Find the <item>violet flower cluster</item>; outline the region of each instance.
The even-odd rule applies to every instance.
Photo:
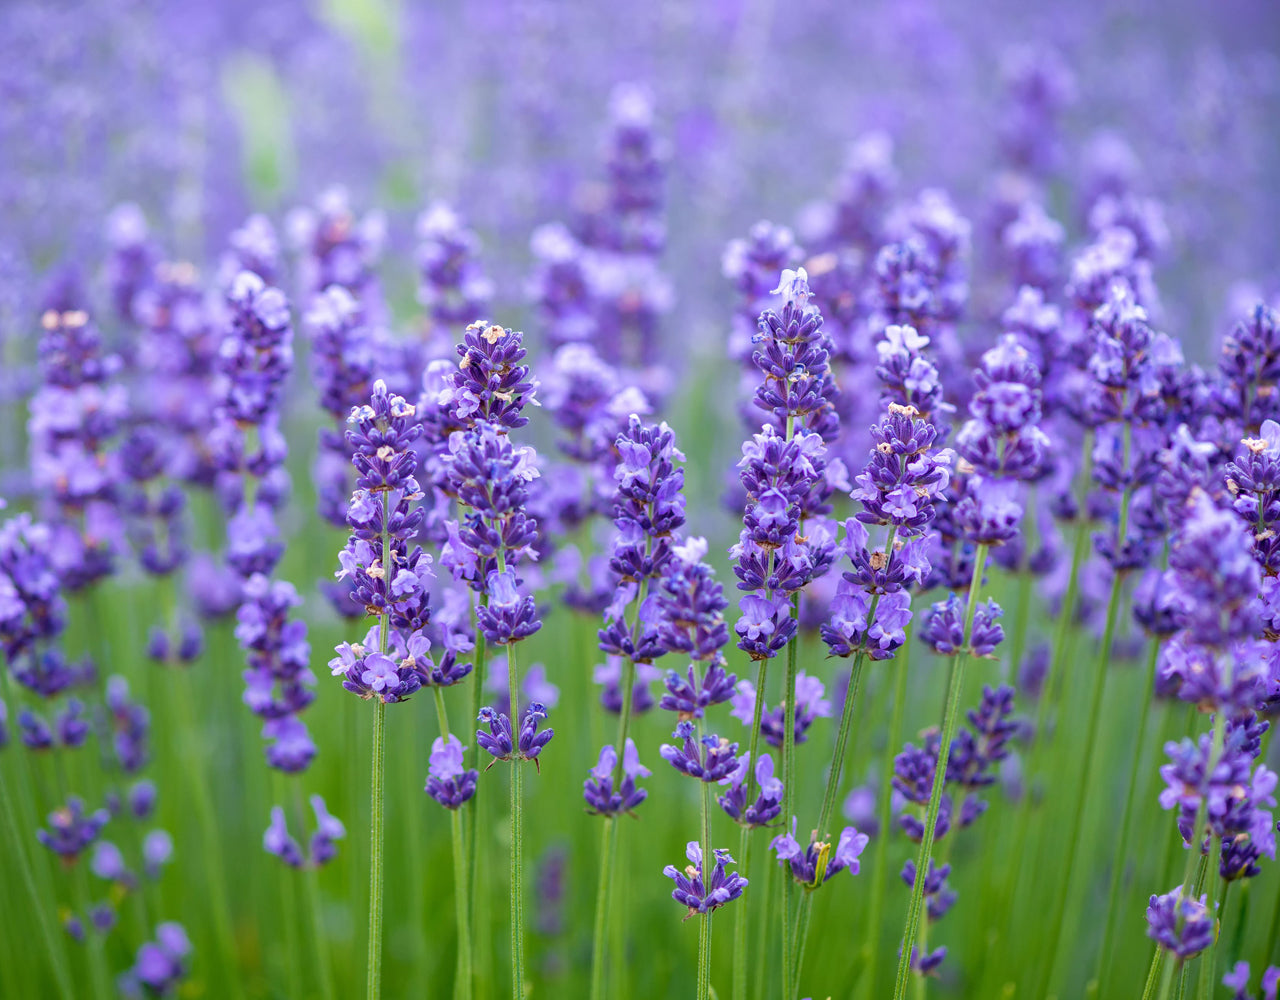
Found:
[[[127,393],[117,379],[122,363],[118,356],[105,352],[99,332],[86,312],[75,308],[64,312],[48,311],[41,317],[40,353],[42,384],[31,400],[29,422],[32,485],[47,505],[46,519],[57,540],[53,553],[57,570],[69,592],[77,591],[112,573],[116,556],[124,546],[124,525],[118,508],[124,472],[115,440],[128,413]]]
[[[271,822],[263,837],[263,847],[266,852],[277,857],[289,867],[318,869],[334,858],[337,852],[335,841],[344,838],[346,834],[344,824],[328,812],[323,797],[313,794],[309,801],[317,823],[309,840],[306,854],[289,832],[285,811],[281,806],[274,806],[271,812]]]
[[[961,727],[951,745],[934,837],[937,844],[953,830],[966,828],[981,816],[989,804],[978,793],[995,782],[998,766],[1011,754],[1010,744],[1020,727],[1013,717],[1014,690],[1006,685],[996,689],[986,686],[980,706],[967,712],[967,726]],[[934,728],[926,733],[920,748],[908,743],[894,760],[893,792],[899,813],[898,824],[911,842],[920,843],[925,831],[923,818],[932,792],[941,741],[940,733]],[[943,919],[957,898],[947,881],[951,865],[936,865],[931,857],[924,885],[925,912],[930,923]],[[913,953],[911,967],[922,975],[935,974],[946,955],[945,946],[929,952]],[[907,860],[901,875],[909,890],[914,887],[918,874],[914,860]],[[906,807],[916,805],[920,813]]]
[[[368,404],[352,409],[347,437],[358,479],[346,516],[352,533],[340,555],[339,579],[351,576],[353,600],[377,621],[363,643],[341,643],[329,665],[333,675],[342,677],[342,687],[366,700],[376,698],[385,703],[402,702],[425,685],[447,686],[458,682],[471,672],[471,663],[458,663],[455,650],[447,647],[439,657],[431,656],[431,640],[427,630],[431,620],[429,583],[434,575],[431,556],[412,541],[423,518],[422,495],[416,479],[417,456],[411,445],[422,431],[415,419],[415,408],[377,380]]]

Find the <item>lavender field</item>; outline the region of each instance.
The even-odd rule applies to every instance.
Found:
[[[676,2],[312,0],[11,2],[0,20],[0,998],[534,998],[1276,1000],[1280,989],[1280,871],[1276,866],[1280,611],[1280,8],[1264,0]]]

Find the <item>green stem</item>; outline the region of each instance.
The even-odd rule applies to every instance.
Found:
[[[1211,1000],[1215,983],[1216,955],[1216,946],[1220,933],[1220,921],[1215,910],[1219,887],[1222,883],[1219,873],[1222,840],[1215,836],[1211,836],[1211,848],[1207,871],[1209,884],[1206,904],[1209,916],[1214,925],[1214,934],[1208,947],[1200,956],[1200,974],[1197,995],[1201,1000]],[[1224,891],[1222,912],[1225,913],[1230,884],[1228,882]]]
[[[469,828],[466,832],[466,866],[468,870],[469,904],[469,925],[475,941],[477,953],[472,967],[478,993],[482,990],[481,970],[487,968],[480,949],[487,948],[489,925],[487,919],[487,907],[481,908],[481,899],[488,870],[479,865],[478,839],[481,826],[481,795],[477,794],[471,799]],[[487,663],[486,640],[480,628],[474,628],[476,634],[470,723],[473,728],[482,707]],[[470,752],[470,768],[479,769],[479,742],[473,740]],[[482,607],[488,604],[488,594],[481,594],[479,602]]]
[[[591,988],[591,1000],[600,1000],[604,994],[604,980],[606,965],[605,939],[608,931],[614,870],[617,856],[618,834],[616,817],[609,816],[604,819],[605,828],[602,837],[601,866],[597,897],[597,909],[593,937]],[[633,659],[625,658],[623,665],[621,683],[622,704],[620,710],[618,738],[615,748],[616,760],[613,772],[613,788],[620,787],[625,749],[631,723],[633,691],[635,683],[635,665]]]
[[[597,890],[596,909],[593,936],[592,962],[590,995],[593,1000],[600,1000],[604,995],[605,962],[604,957],[605,942],[608,924],[607,917],[614,857],[616,849],[615,816],[604,816],[601,837],[601,865]]]
[[[1162,972],[1165,962],[1166,954],[1163,948],[1157,946],[1154,950],[1152,961],[1150,965],[1141,1000],[1153,1000]]]
[[[1048,725],[1051,710],[1057,703],[1060,670],[1073,618],[1081,568],[1087,548],[1088,534],[1087,493],[1092,474],[1092,444],[1093,434],[1091,430],[1086,432],[1082,445],[1079,508],[1067,585],[1055,627],[1049,662],[1043,679],[1033,732],[1033,741],[1026,755],[1025,780],[1026,789],[1018,811],[1011,857],[1017,862],[1006,866],[1008,872],[999,894],[1006,900],[1005,909],[1011,912],[1021,895],[1022,888],[1035,865],[1025,857],[1034,804],[1033,786],[1038,767],[1050,741]]]
[[[368,1000],[376,1000],[380,996],[381,976],[384,861],[384,771],[385,749],[385,703],[378,699],[375,708],[371,760],[371,823],[370,890],[366,993]]]
[[[711,963],[712,913],[709,911],[701,915],[699,939],[699,959],[697,1000],[708,1000],[711,991],[710,978]],[[705,890],[715,866],[714,855],[711,839],[710,805],[711,799],[710,785],[702,780],[701,785],[701,805],[702,881]]]
[[[784,708],[782,762],[784,789],[783,825],[787,830],[794,815],[795,793],[795,699],[798,652],[798,635],[787,646],[786,668],[784,688]],[[783,905],[780,912],[783,959],[783,1000],[795,1000],[793,915],[795,880],[789,877],[783,877]],[[797,617],[798,593],[791,597],[791,617]],[[758,693],[758,699],[764,696]]]
[[[1280,960],[1280,892],[1277,892],[1275,905],[1273,910],[1267,935],[1263,940],[1272,943],[1273,954],[1264,958]]]
[[[969,656],[967,648],[963,647],[951,658],[949,674],[947,702],[944,714],[939,750],[922,839],[916,865],[916,874],[905,925],[894,994],[895,1000],[903,1000],[910,976],[911,958],[933,844],[951,745],[958,723],[965,670]],[[971,635],[978,597],[987,556],[987,546],[979,544],[976,549],[973,573],[969,589],[963,634],[966,646]]]
[[[886,860],[892,811],[892,781],[895,771],[894,765],[896,748],[901,744],[909,671],[910,635],[908,641],[903,643],[901,660],[895,680],[894,699],[879,792],[877,837],[872,873],[872,894],[869,911],[868,943],[871,949],[866,979],[867,985],[865,996],[872,999],[876,996],[876,982],[879,964],[879,943],[885,886],[887,882]]]
[[[220,831],[217,816],[203,764],[209,757],[201,743],[201,729],[197,722],[193,708],[197,701],[189,669],[175,668],[176,682],[170,689],[176,709],[182,752],[185,761],[202,840],[201,856],[203,860],[215,935],[219,950],[218,965],[234,988],[234,995],[244,995],[236,973],[238,958],[231,922],[221,850],[226,838]]]
[[[735,915],[734,946],[733,950],[734,962],[732,989],[733,1000],[746,1000],[747,934],[748,914],[747,897],[739,903]],[[758,663],[755,701],[752,724],[749,735],[748,754],[749,765],[745,786],[747,803],[753,803],[754,773],[757,762],[758,744],[768,660],[762,658]],[[740,871],[750,878],[751,829],[744,825],[740,834]],[[760,898],[768,900],[768,895],[764,894]]]
[[[458,1000],[469,1000],[472,994],[472,953],[471,932],[468,913],[468,874],[463,843],[463,831],[460,810],[451,808],[450,815],[453,860],[455,875],[455,918],[457,923],[458,949],[455,977],[454,997]],[[441,739],[448,740],[450,733],[446,704],[442,688],[434,685],[433,692]]]
[[[1073,806],[1067,814],[1071,817],[1064,864],[1058,871],[1050,914],[1051,927],[1048,959],[1044,964],[1044,979],[1038,995],[1045,995],[1052,984],[1055,965],[1061,949],[1061,937],[1070,889],[1073,884],[1072,876],[1077,864],[1086,807],[1086,795],[1091,786],[1091,778],[1099,736],[1103,702],[1123,583],[1123,574],[1118,572],[1113,575],[1108,604],[1099,662],[1096,669],[1089,706],[1089,715],[1084,744],[1084,757],[1078,773],[1080,780],[1074,783]],[[1122,514],[1121,525],[1125,522]]]
[[[829,839],[828,826],[839,789],[843,761],[846,753],[849,734],[853,717],[853,708],[858,696],[866,650],[860,649],[854,659],[848,684],[832,764],[829,770],[827,785],[816,831],[819,839]],[[812,915],[814,886],[806,890],[801,897],[796,925],[796,934],[794,983],[798,986],[807,943],[807,936]],[[875,594],[872,598],[867,620],[869,629],[874,620],[875,608],[879,595]]]
[[[1101,951],[1095,973],[1095,978],[1102,996],[1107,996],[1110,963],[1114,948],[1122,885],[1129,852],[1133,813],[1137,796],[1138,780],[1144,757],[1146,731],[1148,725],[1160,644],[1158,639],[1153,638],[1150,643],[1143,683],[1144,687],[1138,721],[1138,729],[1125,792],[1125,804],[1118,836],[1118,848],[1114,860]]]
[[[73,995],[72,985],[67,971],[66,956],[53,927],[48,910],[49,898],[41,896],[37,889],[22,834],[14,810],[14,805],[2,767],[0,767],[0,808],[3,812],[12,844],[10,857],[15,858],[30,901],[31,912],[35,913],[48,955],[50,966],[59,993],[63,1000],[72,1000]]]
[[[76,894],[83,921],[83,930],[88,956],[94,995],[102,1000],[109,1000],[114,994],[105,960],[103,936],[94,928],[90,915],[92,902],[87,870],[87,859],[82,857],[72,862],[75,872]]]
[[[335,997],[331,967],[329,961],[318,884],[318,871],[313,868],[305,873],[305,884],[312,921],[312,929],[323,998],[331,1000]]]
[[[1168,1000],[1174,974],[1181,969],[1183,964],[1181,960],[1170,962],[1167,955],[1164,961],[1160,984],[1156,1000]]]
[[[1243,880],[1240,894],[1241,902],[1233,936],[1227,955],[1227,966],[1233,966],[1241,955],[1244,931],[1248,925],[1249,904],[1252,879]],[[1225,924],[1226,909],[1224,901],[1223,911]]]
[[[523,1000],[524,994],[523,864],[523,832],[522,795],[524,762],[517,750],[511,761],[510,807],[511,841],[510,864],[510,893],[512,987],[514,1000]],[[514,653],[514,644],[509,644],[507,648],[508,692],[513,734],[518,734],[519,679]]]
[[[763,906],[758,909],[760,915],[757,926],[755,983],[752,993],[757,1000],[768,995],[766,980],[768,970],[769,936],[768,929],[769,919],[768,906]],[[773,881],[778,875],[775,864],[766,863],[764,890],[761,894],[762,899],[769,900],[773,895]]]

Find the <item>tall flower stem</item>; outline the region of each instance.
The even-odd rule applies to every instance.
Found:
[[[1113,867],[1101,950],[1095,974],[1095,982],[1101,996],[1107,996],[1108,974],[1115,943],[1116,923],[1120,907],[1120,898],[1125,869],[1128,860],[1135,802],[1137,794],[1139,772],[1143,763],[1147,728],[1150,716],[1156,668],[1160,646],[1158,639],[1151,639],[1148,653],[1136,740],[1126,787],[1126,798],[1117,840],[1117,850]]]
[[[455,874],[455,918],[457,923],[458,949],[455,977],[454,997],[460,1000],[468,1000],[472,995],[472,945],[468,906],[468,873],[465,856],[462,821],[459,809],[450,809],[450,817],[453,861]],[[434,698],[441,739],[447,739],[450,731],[443,689],[438,685],[433,687]]]
[[[979,544],[976,549],[973,574],[969,588],[962,648],[951,658],[946,707],[944,713],[940,745],[916,868],[916,873],[906,920],[894,994],[895,1000],[902,1000],[905,994],[911,966],[911,956],[923,898],[925,879],[932,852],[935,832],[951,745],[958,723],[965,670],[969,656],[967,645],[971,635],[978,597],[987,556],[987,546]]]
[[[71,1000],[74,994],[67,970],[66,955],[54,930],[47,907],[48,896],[42,897],[36,886],[26,847],[26,839],[23,835],[14,811],[14,802],[2,767],[0,767],[0,809],[3,813],[12,845],[12,856],[16,858],[24,886],[30,898],[31,911],[35,913],[59,995],[65,1000]],[[26,761],[21,760],[20,764],[25,767]],[[25,800],[31,801],[28,795]]]
[[[733,952],[734,960],[732,991],[733,1000],[746,1000],[747,944],[748,912],[747,899],[742,899],[735,915],[734,944]],[[755,767],[757,763],[757,756],[768,660],[762,658],[758,663],[755,704],[749,738],[749,766],[745,784],[746,802],[752,801]],[[739,855],[741,861],[740,870],[750,876],[752,829],[744,825],[741,829]],[[762,898],[768,900],[767,892]]]
[[[91,901],[91,892],[89,884],[86,859],[80,858],[74,863],[77,901],[84,917],[84,932],[94,996],[100,1000],[108,1000],[115,994],[110,981],[104,950],[103,936],[95,930],[90,919]]]
[[[1062,664],[1073,619],[1081,569],[1088,546],[1087,492],[1092,476],[1092,448],[1093,434],[1091,430],[1086,432],[1082,447],[1079,507],[1069,575],[1052,642],[1049,662],[1042,684],[1033,732],[1034,739],[1028,751],[1025,771],[1027,788],[1019,809],[1014,833],[1012,858],[1018,859],[1018,863],[1007,865],[1008,873],[1001,890],[1006,910],[1011,910],[1019,899],[1026,875],[1033,866],[1030,862],[1024,863],[1035,798],[1032,788],[1038,765],[1049,744],[1048,725],[1051,708],[1056,705]]]
[[[795,805],[795,698],[799,636],[794,636],[787,647],[786,669],[784,689],[784,725],[782,762],[783,766],[784,796],[783,821],[788,829]],[[795,1000],[794,941],[793,915],[795,880],[789,877],[783,877],[783,904],[781,911],[783,962],[783,1000]],[[791,616],[796,617],[799,597],[798,593],[792,596]],[[764,695],[758,692],[758,699]]]
[[[375,709],[371,755],[371,831],[369,928],[366,989],[368,1000],[376,1000],[380,995],[381,980],[384,856],[385,702],[379,697]],[[388,529],[390,522],[390,493],[384,489],[382,496],[383,514],[381,540],[381,566],[388,583],[394,574],[392,567],[391,538]],[[389,614],[379,615],[379,652],[385,655],[389,647]]]
[[[511,762],[510,807],[511,841],[510,864],[510,900],[512,987],[514,1000],[523,1000],[524,992],[523,839],[522,793],[523,787],[523,759],[514,755]],[[508,691],[513,732],[518,732],[519,679],[514,654],[514,643],[507,646]]]
[[[708,1000],[711,992],[710,977],[711,961],[712,913],[708,911],[701,915],[699,939],[699,956],[697,1000]],[[706,781],[701,781],[701,806],[702,882],[704,889],[709,884],[710,874],[714,867],[714,850],[712,846],[710,814],[711,793],[710,786]]]
[[[1113,576],[1108,603],[1099,662],[1096,668],[1089,705],[1089,716],[1084,743],[1084,757],[1077,772],[1079,780],[1075,782],[1072,807],[1068,813],[1070,825],[1063,865],[1059,868],[1050,909],[1050,928],[1048,960],[1043,965],[1044,972],[1043,987],[1036,995],[1044,995],[1052,982],[1062,942],[1061,938],[1069,892],[1073,884],[1072,876],[1077,864],[1086,808],[1086,794],[1091,787],[1091,778],[1099,736],[1103,702],[1124,577],[1122,573],[1116,572]],[[1125,527],[1124,507],[1127,499],[1122,501],[1121,530]]]
[[[844,700],[840,723],[837,732],[832,762],[819,816],[817,830],[820,838],[826,836],[838,793],[854,715],[854,709],[861,687],[861,680],[866,653],[866,645],[875,622],[875,617],[881,595],[877,592],[871,595],[866,620],[866,632],[867,636],[854,657]],[[887,558],[892,555],[897,529],[897,525],[891,525],[884,550]]]
[[[817,828],[819,838],[828,837],[828,826],[839,789],[841,774],[853,717],[853,708],[859,692],[866,651],[860,649],[854,658],[838,731],[833,759],[828,775],[828,780]],[[813,906],[813,890],[806,890],[800,899],[796,931],[795,962],[794,978],[797,985],[803,966],[803,958]],[[867,618],[867,629],[871,628],[879,595],[873,595]]]
[[[1201,1000],[1212,1000],[1216,976],[1216,948],[1223,921],[1215,915],[1219,886],[1223,885],[1221,913],[1225,917],[1230,894],[1231,883],[1224,883],[1219,874],[1222,840],[1213,836],[1208,866],[1209,880],[1209,889],[1206,903],[1209,913],[1216,923],[1215,932],[1208,947],[1200,958],[1200,974],[1197,996]]]
[[[384,772],[385,750],[385,703],[379,699],[375,706],[374,715],[371,760],[370,890],[366,993],[369,1000],[376,1000],[380,995],[381,978],[384,857]]]
[[[875,998],[880,950],[878,946],[885,888],[887,882],[886,861],[890,824],[892,816],[892,779],[894,774],[895,750],[901,745],[909,667],[910,634],[903,645],[894,686],[894,698],[883,765],[877,817],[878,825],[872,875],[872,894],[869,909],[869,925],[868,944],[871,950],[867,968],[865,997]]]
[[[203,847],[201,853],[210,907],[213,912],[213,928],[219,951],[218,964],[229,984],[237,984],[240,978],[236,973],[238,959],[230,916],[230,905],[226,892],[226,882],[222,860],[222,846],[226,840],[220,831],[205,764],[210,755],[202,744],[203,729],[197,719],[194,708],[199,702],[190,672],[192,668],[179,666],[172,670],[173,682],[165,687],[180,736],[179,752],[185,764]],[[171,629],[177,622],[176,582],[170,573],[159,582],[159,596],[162,607],[162,621]],[[243,995],[239,985],[233,987],[233,995]]]
[[[483,796],[478,794],[471,799],[469,829],[465,832],[468,893],[469,923],[476,950],[473,963],[473,975],[477,991],[482,995],[486,993],[483,972],[487,967],[482,949],[487,950],[489,938],[488,908],[485,904],[485,876],[488,870],[479,865],[478,843]],[[475,626],[473,611],[473,627],[475,634],[475,661],[470,718],[472,722],[478,718],[483,701],[487,666],[486,640],[481,630]],[[469,767],[478,769],[480,748],[477,742],[471,747]],[[488,604],[488,595],[481,593],[479,600],[481,607]]]
[[[601,862],[593,939],[591,993],[592,1000],[600,1000],[604,997],[605,957],[605,940],[608,928],[613,877],[616,862],[618,835],[616,816],[605,816],[603,822],[601,849]],[[620,710],[618,742],[616,746],[617,756],[613,779],[613,788],[619,788],[622,762],[630,725],[635,669],[634,661],[628,657],[624,662],[622,672],[622,704]]]
[[[322,996],[327,1000],[334,1000],[335,995],[331,967],[326,946],[322,912],[321,908],[318,883],[318,872],[313,868],[303,873],[312,921],[312,931],[314,939],[315,956],[319,972]]]

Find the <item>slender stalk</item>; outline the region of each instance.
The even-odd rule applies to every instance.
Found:
[[[1166,956],[1157,996],[1157,1000],[1168,1000],[1173,979],[1176,972],[1181,970],[1183,963],[1181,959],[1173,962],[1169,962]]]
[[[226,975],[235,995],[244,995],[236,971],[238,958],[230,916],[230,906],[225,887],[226,882],[222,860],[222,847],[226,839],[220,832],[205,765],[209,755],[202,745],[202,730],[193,708],[198,702],[189,667],[173,668],[174,682],[167,688],[180,736],[180,753],[185,763],[202,842],[201,853],[218,949],[218,966]],[[159,581],[158,595],[162,606],[162,622],[171,630],[177,623],[176,582],[171,574]]]
[[[707,1000],[711,992],[710,977],[711,961],[712,915],[709,911],[702,914],[699,937],[699,959],[697,1000]],[[702,878],[704,889],[709,883],[711,873],[714,868],[714,850],[712,846],[710,814],[711,793],[709,784],[702,780],[701,800]]]
[[[469,895],[469,923],[475,946],[473,973],[477,995],[487,996],[488,963],[483,959],[489,948],[489,924],[486,891],[489,868],[479,865],[478,838],[482,824],[482,796],[478,793],[472,799],[470,806],[470,824],[466,834],[466,843]],[[475,644],[474,673],[470,722],[474,725],[482,706],[487,665],[486,640],[480,628],[473,628],[476,635]],[[480,747],[474,740],[470,752],[470,767],[478,770]],[[487,606],[488,594],[481,594],[479,600],[481,606]]]
[[[1245,929],[1248,925],[1248,921],[1251,879],[1243,879],[1240,893],[1241,902],[1233,936],[1227,955],[1227,966],[1233,966],[1240,957]],[[1224,901],[1223,911],[1225,924],[1226,905]]]
[[[1021,894],[1025,879],[1034,866],[1031,862],[1024,863],[1033,810],[1032,786],[1038,766],[1049,744],[1048,724],[1051,710],[1058,702],[1061,668],[1074,615],[1080,569],[1083,564],[1088,542],[1087,492],[1092,476],[1092,447],[1093,433],[1090,429],[1084,436],[1081,458],[1082,473],[1079,479],[1079,508],[1067,585],[1055,628],[1048,666],[1044,677],[1033,731],[1034,739],[1027,752],[1025,772],[1026,792],[1018,810],[1011,857],[1018,863],[1006,865],[1008,873],[999,893],[1006,901],[1006,909],[1012,909]]]
[[[523,818],[522,813],[523,759],[514,755],[511,762],[510,808],[511,838],[510,867],[510,898],[512,986],[514,1000],[523,1000],[524,992],[523,861]],[[514,643],[507,646],[508,691],[513,733],[518,733],[519,678],[514,655]]]
[[[854,658],[844,701],[840,724],[837,733],[834,753],[819,817],[817,829],[819,838],[827,836],[827,829],[839,789],[841,776],[853,719],[853,710],[859,693],[863,666],[866,656],[865,642],[859,648]],[[874,624],[880,596],[878,592],[871,596],[866,621],[866,628],[868,636]],[[892,525],[889,530],[884,550],[886,557],[891,556],[898,526]]]
[[[449,812],[450,817],[453,859],[455,875],[455,904],[458,940],[458,950],[455,975],[454,997],[460,1000],[468,1000],[472,995],[472,947],[468,908],[468,876],[463,841],[463,831],[460,810],[452,808]],[[440,734],[443,739],[448,739],[450,731],[443,689],[434,685],[433,690]]]
[[[90,917],[91,895],[87,871],[87,858],[78,858],[74,863],[77,900],[83,916],[83,927],[93,988],[93,995],[101,1000],[108,1000],[114,995],[105,959],[103,936],[94,928]]]
[[[958,722],[965,670],[969,656],[968,649],[963,647],[951,658],[947,699],[931,795],[925,818],[925,825],[916,865],[916,873],[907,915],[894,995],[895,1000],[903,1000],[910,974],[912,949],[915,942],[916,926],[923,900],[924,885],[932,850],[951,745]],[[987,546],[978,544],[975,556],[973,575],[970,583],[963,634],[966,647],[971,635],[976,606],[987,556]]]
[[[600,1000],[604,995],[605,963],[604,954],[607,925],[608,901],[610,897],[610,886],[616,847],[615,816],[604,816],[601,835],[601,864],[597,892],[593,941],[590,995],[593,1000]]]
[[[1145,740],[1150,714],[1156,667],[1160,646],[1159,640],[1153,638],[1149,645],[1142,698],[1138,721],[1138,730],[1125,792],[1125,803],[1117,841],[1118,846],[1113,867],[1101,951],[1095,973],[1095,978],[1102,996],[1107,996],[1108,975],[1115,942],[1116,922],[1120,908],[1120,898],[1125,869],[1128,860],[1134,808],[1137,793],[1139,772],[1144,760]]]
[[[1272,942],[1273,955],[1268,957],[1280,960],[1280,892],[1277,892],[1275,905],[1272,914],[1267,935],[1263,940]]]
[[[60,996],[65,1000],[72,1000],[74,994],[67,970],[66,956],[53,927],[47,907],[48,899],[41,896],[37,889],[25,845],[25,841],[14,812],[14,805],[3,770],[0,767],[0,808],[3,812],[12,844],[10,856],[16,859],[24,886],[30,899],[31,912],[35,914],[49,959],[49,964]]]
[[[1102,708],[1123,583],[1123,574],[1117,572],[1113,576],[1107,609],[1099,663],[1096,667],[1089,707],[1090,712],[1084,743],[1084,757],[1078,772],[1080,780],[1074,783],[1073,805],[1068,814],[1071,818],[1063,867],[1059,868],[1050,910],[1050,930],[1048,959],[1044,964],[1043,988],[1036,995],[1045,995],[1053,980],[1055,965],[1061,949],[1061,936],[1073,872],[1077,864],[1086,807],[1086,795],[1091,786],[1090,782],[1099,736]]]
[[[1157,985],[1160,981],[1163,968],[1165,963],[1166,953],[1163,948],[1156,946],[1142,995],[1141,1000],[1153,1000]]]
[[[795,700],[798,648],[798,635],[788,644],[784,690],[784,712],[782,757],[784,789],[784,807],[783,814],[784,828],[788,828],[795,809]],[[784,873],[783,884],[783,905],[781,909],[783,964],[783,1000],[795,1000],[793,907],[794,903],[795,881]],[[797,617],[798,593],[792,596],[792,617]]]
[[[1211,835],[1211,846],[1207,872],[1209,884],[1206,904],[1210,918],[1214,923],[1214,933],[1209,945],[1200,957],[1200,974],[1197,995],[1201,1000],[1211,1000],[1215,983],[1216,955],[1216,946],[1220,933],[1220,922],[1215,911],[1219,887],[1222,883],[1219,873],[1222,840]],[[1227,894],[1224,890],[1222,913],[1226,911]],[[1226,890],[1230,889],[1230,883],[1226,883]]]
[[[380,997],[381,975],[384,860],[384,771],[385,749],[385,703],[378,699],[375,706],[371,760],[371,834],[369,926],[367,961],[366,995],[370,1000]]]
[[[732,989],[733,1000],[746,1000],[747,934],[748,915],[747,898],[742,899],[735,914],[734,945],[733,949],[734,963]],[[751,803],[754,783],[754,770],[757,763],[758,744],[768,660],[762,658],[758,663],[755,701],[752,724],[749,735],[749,766],[745,786],[747,803]],[[750,828],[744,825],[741,829],[739,857],[741,861],[740,869],[749,879],[752,840]],[[767,893],[761,897],[767,900]]]
[[[760,909],[760,917],[756,922],[756,964],[755,983],[750,994],[757,1000],[769,995],[768,981],[769,963],[769,908],[763,905]],[[766,859],[764,870],[764,890],[760,895],[760,899],[773,899],[773,880],[778,877],[777,865],[769,864]]]
[[[618,837],[616,817],[608,816],[604,818],[604,830],[602,836],[601,865],[597,897],[597,910],[593,935],[591,990],[592,1000],[600,1000],[604,995],[604,983],[606,964],[605,938],[608,930],[614,871],[616,864]],[[618,788],[621,782],[623,757],[630,728],[635,671],[634,661],[628,657],[624,661],[621,680],[622,703],[619,715],[619,732],[615,749],[617,757],[613,773],[613,788]]]
[[[879,964],[879,940],[885,887],[887,883],[886,859],[892,810],[892,780],[894,773],[895,750],[901,743],[909,668],[910,635],[903,645],[901,659],[895,680],[894,699],[882,773],[882,786],[879,790],[878,827],[872,873],[872,893],[869,910],[868,945],[871,951],[867,968],[865,997],[872,998],[876,997],[876,982]]]
[[[829,837],[828,825],[839,788],[841,773],[853,716],[853,707],[859,692],[865,653],[861,648],[853,661],[832,763],[828,775],[828,780],[816,833],[820,839]],[[814,886],[805,891],[801,897],[796,925],[795,967],[794,980],[798,986],[812,913]],[[868,615],[868,630],[874,621],[875,605],[879,595],[873,595]]]
[[[311,915],[315,950],[322,994],[325,1000],[334,1000],[335,995],[331,968],[328,956],[318,885],[318,871],[313,868],[305,872],[305,885],[308,898],[308,905]]]
[[[298,912],[295,882],[298,872],[287,866],[282,865],[277,868],[279,891],[279,922],[284,938],[282,962],[286,976],[288,995],[292,996],[299,995],[302,990],[302,958],[298,944],[296,918]],[[274,769],[271,774],[271,787],[273,797],[283,810],[289,807],[284,775]]]

